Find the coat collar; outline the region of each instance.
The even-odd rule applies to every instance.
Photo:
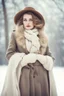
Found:
[[[28,51],[26,47],[26,40],[24,34],[25,29],[24,29],[23,25],[20,26],[16,25],[16,29],[15,33],[16,37],[16,41],[18,44],[20,46],[26,50],[27,53]],[[43,55],[44,53],[44,48],[45,50],[48,45],[48,40],[47,36],[43,31],[43,29],[41,29],[37,31],[39,31],[39,38],[40,42],[41,50],[43,50]]]

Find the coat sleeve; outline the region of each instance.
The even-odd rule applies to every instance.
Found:
[[[16,42],[14,36],[15,38],[14,33],[15,32],[12,32],[10,40],[8,46],[6,53],[6,58],[9,60],[12,55],[16,52]]]
[[[48,46],[47,46],[46,50],[45,55],[37,55],[37,60],[43,65],[45,69],[49,71],[52,70],[54,63],[54,57],[52,55],[50,50]]]
[[[45,55],[47,55],[51,57],[52,57],[53,61],[54,60],[56,59],[53,57],[49,47],[48,45],[46,49]]]

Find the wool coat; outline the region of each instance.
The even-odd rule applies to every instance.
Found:
[[[53,75],[52,69],[49,71],[44,68],[42,64],[41,65],[39,61],[36,61],[36,62],[32,64],[28,64],[24,67],[22,68],[21,73],[22,73],[20,77],[19,84],[19,88],[21,96],[57,96],[55,83]],[[19,26],[19,28],[17,25],[16,30],[15,29],[11,36],[11,40],[10,40],[8,48],[6,54],[7,59],[9,60],[12,55],[16,53],[22,53],[29,54],[29,53],[26,47],[26,43],[24,35],[24,30],[23,26]],[[54,58],[52,56],[51,52],[49,51],[48,42],[47,36],[43,33],[42,32],[42,30],[39,30],[39,32],[40,36],[39,34],[40,42],[40,49],[38,53],[39,54],[47,55],[52,57],[53,59],[54,61]],[[44,35],[41,35],[42,33]],[[14,65],[14,62],[13,63]]]

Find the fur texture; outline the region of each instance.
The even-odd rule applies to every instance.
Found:
[[[25,35],[24,37],[24,32],[25,28],[24,30],[23,25],[20,26],[16,25],[16,30],[15,34],[16,38],[16,41],[19,45],[27,50],[26,46]],[[46,49],[48,45],[48,39],[47,35],[43,32],[43,29],[39,29],[38,32],[39,30],[39,35],[38,33],[40,44],[40,49],[38,53],[43,54],[46,52]]]

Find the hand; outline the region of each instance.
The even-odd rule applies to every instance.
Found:
[[[21,60],[21,65],[24,66],[25,66],[29,63],[35,63],[36,61],[36,54],[35,53],[31,53],[29,54],[24,56],[22,62]]]
[[[37,59],[37,60],[41,62],[42,64],[42,62],[46,62],[46,56],[39,54],[38,53],[36,57]]]
[[[42,64],[43,64],[44,68],[47,70],[51,70],[53,67],[53,61],[52,57],[48,56],[46,56],[38,54],[37,56],[37,60]]]

